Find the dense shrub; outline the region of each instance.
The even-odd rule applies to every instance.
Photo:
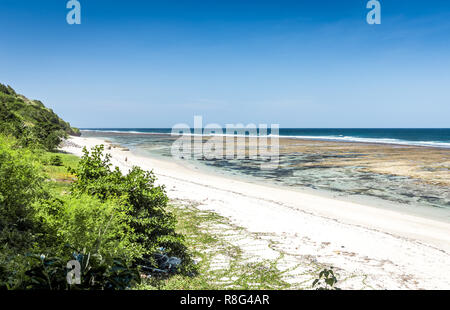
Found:
[[[37,208],[38,216],[47,229],[53,232],[57,239],[55,243],[59,245],[67,244],[79,251],[82,250],[95,254],[99,254],[103,257],[108,258],[119,257],[126,261],[131,261],[135,258],[141,256],[142,252],[141,246],[135,242],[135,236],[127,220],[126,206],[118,200],[109,200],[102,202],[97,198],[85,194],[75,197],[67,196],[62,199],[53,199],[40,202]],[[60,257],[66,250],[59,246],[60,252],[52,251],[53,255],[58,254]]]
[[[77,261],[80,266],[80,282],[76,283],[74,275],[67,275],[72,269],[68,268],[67,260],[64,260],[57,257],[47,257],[44,255],[30,255],[28,261],[28,268],[25,273],[23,280],[18,288],[23,289],[70,290],[108,290],[119,289],[124,290],[132,287],[132,285],[140,283],[140,275],[137,269],[130,266],[118,258],[110,261],[97,254],[91,255],[91,253],[81,253],[73,252],[71,261]],[[70,284],[68,280],[68,276],[72,279]]]
[[[44,148],[48,150],[53,150],[60,144],[61,140],[69,134],[74,135],[80,135],[79,130],[71,127],[70,124],[59,118],[52,110],[45,107],[40,101],[34,100],[30,100],[23,96],[17,94],[10,86],[6,86],[0,83],[0,133],[2,133],[16,137],[22,145],[26,147],[35,146]]]
[[[42,184],[43,180],[39,172],[34,155],[29,150],[23,149],[15,149],[16,141],[10,138],[6,138],[0,135],[0,249],[0,283],[7,283],[13,287],[17,278],[16,274],[20,273],[23,257],[26,252],[32,250],[36,247],[40,237],[45,233],[42,227],[35,219],[35,211],[32,207],[32,203],[45,196]]]
[[[42,178],[39,172],[35,157],[29,150],[23,149],[14,150],[15,140],[0,136],[0,230],[0,244],[8,240],[16,245],[30,244],[28,233],[36,229],[33,222],[34,216],[34,210],[31,205],[32,202],[43,196]]]
[[[8,85],[9,86],[4,85],[0,83],[0,92],[8,95],[14,95],[16,94],[14,90],[14,89],[10,88],[12,87]]]
[[[154,174],[134,166],[125,176],[117,168],[112,170],[109,156],[103,154],[103,146],[94,148],[91,153],[85,150],[77,168],[69,170],[77,176],[69,194],[65,191],[58,192],[45,178],[43,171],[56,168],[41,166],[44,150],[54,150],[66,134],[80,134],[39,101],[31,101],[16,93],[11,87],[0,85],[0,288],[69,289],[124,289],[139,281],[138,266],[142,272],[168,275],[177,272],[191,272],[193,268],[182,237],[175,232],[175,217],[166,211],[168,199],[163,186],[156,186]],[[68,287],[66,277],[68,270],[66,264],[71,259],[77,259],[82,266],[82,284]],[[53,155],[47,163],[54,166],[62,166],[61,156]]]
[[[0,133],[4,133],[10,135],[17,136],[20,132],[20,128],[21,124],[20,120],[15,114],[11,112],[3,102],[0,102]]]
[[[84,193],[95,196],[104,201],[113,198],[119,198],[128,206],[127,213],[129,223],[137,237],[136,242],[144,246],[146,257],[153,257],[155,252],[162,251],[169,255],[175,255],[182,258],[185,263],[184,267],[190,263],[182,237],[175,232],[175,217],[166,211],[168,200],[164,187],[155,185],[155,177],[153,173],[144,171],[138,167],[133,167],[127,175],[123,175],[118,168],[111,170],[110,155],[103,155],[103,146],[95,146],[90,153],[87,149],[83,150],[84,154],[81,159],[77,168],[72,171],[78,178],[73,185],[73,193],[78,194]]]
[[[33,288],[58,289],[67,288],[67,282],[65,278],[67,271],[66,265],[69,260],[74,259],[73,252],[76,254],[83,266],[83,283],[75,287],[79,289],[105,289],[124,288],[139,280],[136,268],[130,268],[129,264],[144,255],[143,246],[136,241],[137,237],[134,233],[129,221],[129,216],[127,212],[128,205],[119,199],[110,199],[104,200],[85,194],[56,196],[49,191],[44,180],[37,150],[32,150],[17,146],[17,140],[0,136],[0,288]],[[83,261],[89,256],[89,261]]]
[[[52,156],[49,160],[49,164],[53,166],[62,166],[63,164],[61,156],[57,155]]]

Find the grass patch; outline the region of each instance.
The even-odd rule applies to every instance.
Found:
[[[310,289],[313,281],[325,266],[319,263],[312,258],[305,257],[302,262],[287,268],[283,265],[283,260],[292,254],[286,253],[277,247],[277,243],[270,234],[258,233],[250,233],[243,228],[233,224],[226,218],[213,212],[200,210],[195,202],[176,200],[169,203],[167,210],[177,218],[176,232],[185,236],[186,244],[199,269],[196,275],[175,275],[166,279],[146,278],[134,289],[159,290],[210,290],[237,289],[246,290],[269,289],[277,290],[282,289]],[[73,168],[77,166],[80,159],[75,155],[51,152],[43,152],[40,158],[42,169],[48,181],[47,184],[56,195],[65,195],[70,189],[71,184],[75,180],[75,176],[68,172],[69,167]],[[264,241],[266,247],[276,253],[277,257],[270,259],[261,259],[266,255],[250,255],[246,248],[242,246],[242,240],[246,240],[248,249],[248,240],[253,240],[257,243]],[[355,275],[351,275],[339,281],[343,282],[355,277]],[[368,287],[363,278],[362,289]],[[55,160],[56,155],[59,159]],[[260,249],[264,247],[260,245]]]
[[[177,231],[185,236],[188,247],[195,258],[198,265],[198,276],[183,276],[179,275],[168,279],[145,279],[137,289],[211,290],[220,289],[286,289],[291,286],[283,278],[283,273],[277,267],[277,259],[271,260],[251,261],[252,257],[248,257],[241,248],[232,242],[233,238],[243,234],[243,228],[233,225],[225,218],[213,212],[199,210],[194,203],[183,201],[173,201],[170,205],[170,211],[177,217]]]
[[[68,168],[74,168],[77,166],[80,159],[77,156],[60,152],[43,152],[41,158],[41,162],[43,165],[43,171],[45,175],[50,182],[48,182],[49,187],[57,193],[63,194],[65,192],[70,188],[71,183],[75,180],[75,176],[68,172]],[[53,161],[56,155],[61,159],[61,165],[54,165]]]

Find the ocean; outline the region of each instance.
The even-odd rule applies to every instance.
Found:
[[[349,142],[356,142],[379,143],[424,146],[450,148],[450,128],[441,128],[425,129],[421,128],[415,129],[391,129],[387,128],[373,129],[355,128],[357,129],[345,128],[336,129],[328,128],[279,128],[279,135],[282,137],[289,137],[303,139],[310,139],[327,140]],[[84,128],[83,130],[117,133],[137,133],[160,134],[171,134],[172,128]],[[269,127],[268,134],[271,133]]]
[[[279,168],[272,170],[260,170],[259,160],[241,159],[229,159],[223,158],[210,160],[187,158],[183,163],[195,167],[249,180],[268,182],[301,190],[303,189],[331,193],[334,197],[357,198],[368,198],[393,203],[404,208],[420,208],[440,210],[440,215],[450,221],[450,129],[305,129],[283,128],[279,130],[280,141],[286,138],[280,145]],[[82,136],[103,138],[128,148],[141,155],[173,160],[171,153],[171,146],[177,137],[170,136],[171,128],[86,128],[82,130]]]

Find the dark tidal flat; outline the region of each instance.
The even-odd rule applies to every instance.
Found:
[[[325,141],[287,138],[279,138],[279,168],[272,170],[260,170],[261,161],[257,159],[232,159],[220,158],[207,160],[203,158],[195,159],[185,158],[189,163],[203,167],[207,167],[235,175],[249,177],[299,189],[304,188],[325,190],[344,196],[359,196],[374,197],[401,204],[432,207],[450,210],[450,149],[430,147],[372,143]],[[164,157],[171,157],[170,148],[176,138],[166,134],[151,134],[92,132],[84,132],[83,136],[103,137],[142,154]],[[257,138],[236,139],[236,149],[246,154],[257,145]],[[203,142],[213,139],[215,143],[221,143],[222,138],[218,137],[203,138]],[[193,149],[193,153],[200,151]]]

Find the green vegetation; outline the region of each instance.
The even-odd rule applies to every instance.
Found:
[[[61,166],[63,165],[62,162],[61,156],[57,155],[55,155],[50,158],[49,164],[53,166]]]
[[[0,218],[0,288],[15,289],[128,289],[139,283],[142,275],[161,281],[175,274],[192,275],[196,272],[182,236],[175,232],[176,218],[166,210],[168,199],[163,187],[156,186],[154,174],[135,167],[126,176],[117,169],[112,171],[108,156],[103,155],[103,146],[99,146],[90,151],[84,149],[84,156],[80,159],[74,156],[53,151],[65,135],[78,133],[38,101],[31,101],[16,93],[11,87],[0,84]],[[81,282],[69,284],[66,277],[72,273],[68,261],[77,261],[81,268]]]
[[[10,86],[6,86],[0,83],[0,133],[13,136],[18,139],[19,143],[24,146],[31,147],[40,147],[49,150],[53,150],[58,146],[62,139],[68,135],[80,135],[79,130],[70,126],[70,124],[64,121],[55,114],[52,110],[45,107],[42,102],[35,100],[31,100],[17,93]]]
[[[98,146],[89,151],[85,148],[82,158],[54,151],[62,137],[78,132],[38,101],[31,101],[16,93],[10,86],[0,85],[0,289],[172,289],[275,289],[296,288],[286,281],[287,274],[298,266],[281,271],[277,265],[285,254],[277,251],[279,258],[272,260],[249,260],[242,248],[225,239],[248,234],[242,228],[233,226],[225,219],[211,212],[201,211],[190,205],[181,206],[169,201],[163,186],[156,186],[154,174],[134,166],[127,175],[112,167],[109,156],[104,154],[103,146]],[[332,289],[337,281],[333,271],[323,270],[313,287]],[[80,266],[80,282],[68,283],[67,279],[74,261]],[[311,273],[317,272],[318,265],[304,272],[306,286],[311,287]],[[217,257],[225,259],[225,263],[217,265]]]
[[[189,289],[196,290],[263,290],[267,289],[271,290],[338,289],[335,285],[339,276],[339,282],[354,281],[357,277],[364,281],[367,277],[354,275],[344,275],[333,272],[324,273],[332,268],[318,262],[312,257],[305,257],[300,261],[293,262],[292,258],[299,258],[296,253],[285,253],[278,247],[269,234],[255,232],[251,232],[233,223],[228,219],[212,211],[202,210],[196,202],[182,200],[172,200],[168,207],[178,220],[176,227],[177,231],[185,236],[187,248],[191,249],[199,273],[194,277],[182,274],[175,275],[169,278],[157,281],[153,278],[144,278],[134,289],[169,290]],[[268,256],[273,258],[265,259],[259,254],[264,251]],[[361,288],[371,288],[364,283]],[[320,282],[315,280],[320,277]]]
[[[122,175],[120,171],[110,169],[109,157],[102,155],[102,146],[96,147],[79,159],[67,154],[58,154],[61,165],[52,165],[53,153],[20,147],[14,138],[0,136],[0,176],[5,180],[0,187],[0,221],[2,249],[0,260],[0,285],[7,288],[60,289],[125,289],[140,282],[140,273],[162,280],[174,274],[194,275],[195,271],[182,236],[175,232],[175,219],[166,209],[168,200],[163,188],[154,185],[155,178],[151,173],[135,168],[127,175]],[[67,272],[66,263],[74,259],[79,260],[82,266],[82,279],[88,279],[77,285],[68,286],[66,279]],[[170,266],[162,266],[158,258],[170,255],[178,260]],[[90,265],[84,266],[84,259]]]
[[[329,268],[331,269],[324,268],[319,274],[318,279],[315,279],[312,286],[318,290],[340,290],[339,288],[335,286],[338,281],[336,275],[335,275],[332,267]]]
[[[123,175],[118,168],[111,170],[109,156],[103,156],[103,146],[98,146],[93,149],[90,155],[86,148],[77,169],[71,171],[78,177],[73,187],[74,193],[84,193],[95,196],[104,201],[112,197],[120,199],[128,207],[127,212],[130,224],[138,238],[140,243],[144,245],[149,255],[161,247],[165,248],[170,255],[183,255],[185,251],[181,236],[175,234],[175,218],[166,211],[168,200],[163,187],[154,185],[156,179],[152,173],[144,171],[138,167],[133,167],[127,175]]]
[[[162,280],[151,278],[144,278],[136,288],[140,289],[163,290],[178,290],[182,289],[195,290],[252,289],[286,289],[291,287],[284,279],[284,272],[280,271],[277,266],[278,260],[265,260],[255,261],[247,256],[240,247],[229,241],[230,236],[241,236],[247,234],[242,228],[233,225],[225,218],[213,212],[199,210],[194,204],[184,201],[172,201],[169,207],[178,220],[176,229],[185,236],[188,248],[192,250],[192,254],[196,259],[196,265],[198,269],[198,275],[194,277],[183,274],[179,274]]]

